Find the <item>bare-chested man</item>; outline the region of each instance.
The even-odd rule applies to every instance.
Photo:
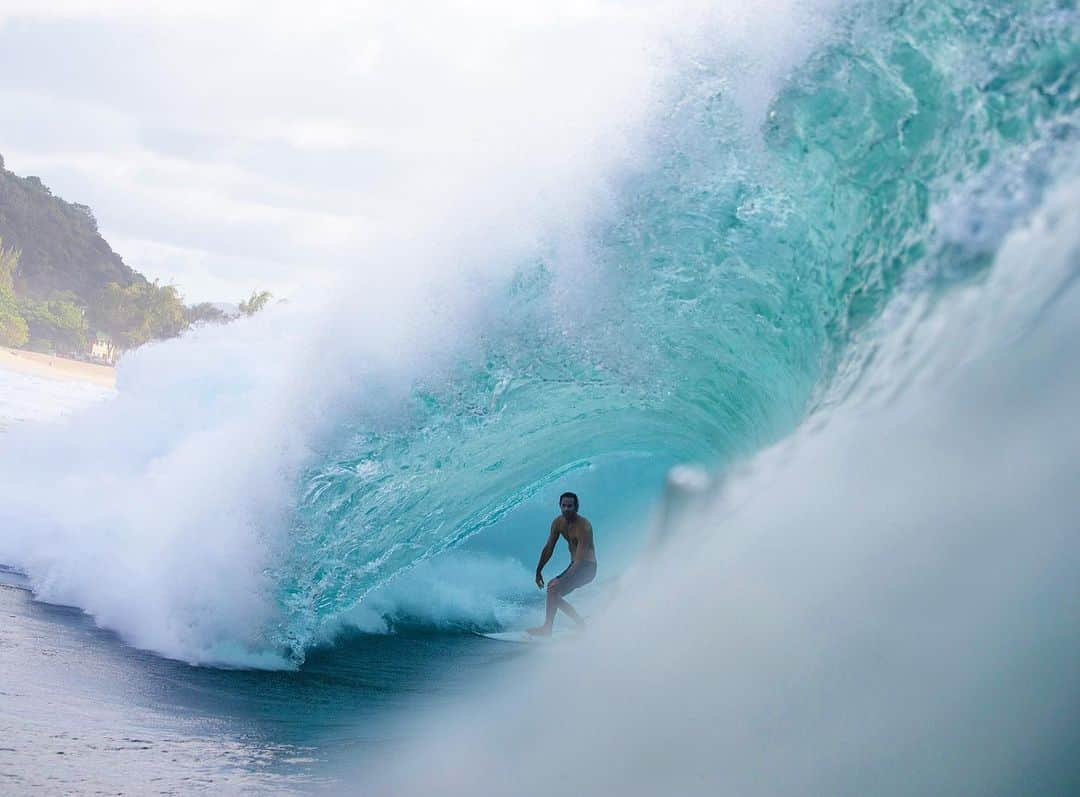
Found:
[[[553,520],[547,542],[541,553],[536,572],[536,583],[539,588],[545,587],[542,570],[551,557],[560,536],[566,539],[572,559],[570,566],[547,584],[546,622],[541,626],[529,629],[529,633],[540,636],[550,635],[556,613],[561,609],[580,627],[584,627],[584,620],[565,599],[566,594],[594,580],[597,567],[592,527],[589,521],[577,513],[579,503],[577,495],[568,491],[560,496],[560,515]]]

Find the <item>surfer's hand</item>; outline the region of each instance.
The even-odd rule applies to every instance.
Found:
[[[537,573],[535,581],[539,589],[543,589],[545,583],[543,578],[541,574]]]

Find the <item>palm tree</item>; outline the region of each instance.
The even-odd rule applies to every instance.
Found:
[[[242,314],[246,316],[250,316],[261,310],[268,302],[272,297],[271,291],[253,291],[249,299],[240,301],[239,309]]]

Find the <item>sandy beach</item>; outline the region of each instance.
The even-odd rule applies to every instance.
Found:
[[[82,362],[52,355],[0,347],[0,369],[27,374],[32,376],[62,380],[89,382],[103,387],[116,388],[115,367]]]

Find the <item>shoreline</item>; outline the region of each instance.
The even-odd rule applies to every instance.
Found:
[[[58,356],[0,346],[0,369],[16,372],[37,377],[66,381],[77,381],[88,382],[104,387],[116,389],[115,367],[84,362]]]

